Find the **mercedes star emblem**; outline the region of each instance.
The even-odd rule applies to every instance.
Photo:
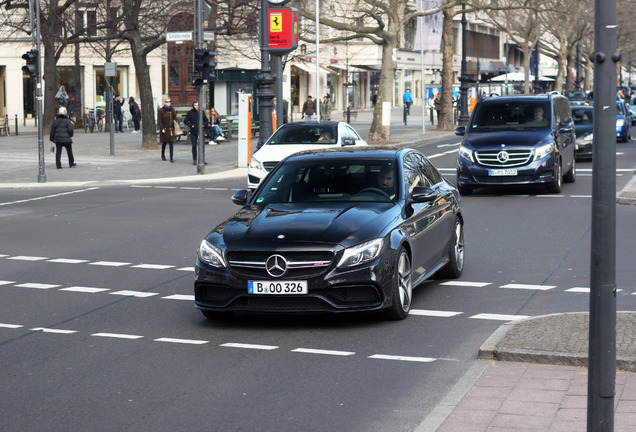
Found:
[[[283,256],[279,255],[272,255],[267,259],[266,264],[266,270],[269,275],[276,278],[281,277],[286,273],[287,269],[287,261]]]

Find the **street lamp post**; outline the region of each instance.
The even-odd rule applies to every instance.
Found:
[[[273,105],[272,101],[275,96],[273,89],[276,78],[271,72],[269,61],[269,52],[267,24],[268,16],[268,0],[261,0],[260,23],[260,39],[261,61],[261,68],[258,74],[254,78],[257,84],[257,96],[259,100],[259,138],[257,148],[258,149],[263,145],[266,140],[272,133],[272,113]]]
[[[462,30],[462,50],[461,71],[461,75],[459,79],[461,83],[460,86],[460,107],[459,126],[466,126],[469,120],[468,103],[468,92],[469,86],[468,82],[470,78],[467,75],[466,52],[466,32],[467,20],[464,12],[463,11],[461,20]],[[465,10],[465,4],[462,4],[462,10]]]

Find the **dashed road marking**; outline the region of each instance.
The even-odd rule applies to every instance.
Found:
[[[464,313],[462,312],[447,311],[433,310],[429,310],[413,309],[408,313],[419,316],[442,317],[453,317],[459,315]]]
[[[77,333],[77,331],[75,330],[70,330],[56,329],[50,328],[36,327],[29,330],[36,331],[40,331],[44,333],[65,334],[70,334]]]
[[[90,335],[92,336],[99,337],[112,338],[125,339],[134,340],[143,338],[143,336],[139,335],[124,334],[112,333],[94,333]]]
[[[60,287],[61,285],[52,284],[34,283],[24,283],[22,284],[18,284],[14,286],[21,288],[44,289],[48,289]]]
[[[164,296],[166,297],[161,297],[162,299],[175,300],[180,300],[193,301],[195,300],[194,295],[185,295],[173,294],[175,295]]]
[[[518,284],[510,283],[512,284],[508,284],[500,286],[499,288],[508,289],[515,289],[536,290],[550,290],[556,288],[556,286],[538,285]]]
[[[165,269],[174,268],[174,266],[170,265],[149,264],[138,264],[140,265],[135,265],[131,266],[131,268],[135,268],[152,269]]]
[[[448,287],[449,286],[472,287],[483,287],[493,284],[489,282],[480,282],[458,281],[447,281],[440,284]]]
[[[90,262],[89,265],[103,266],[112,267],[130,266],[132,263],[121,262],[103,261],[97,261],[95,262]]]
[[[274,350],[279,348],[278,346],[264,345],[253,344],[237,343],[225,343],[218,346],[224,347],[239,348],[243,349],[266,350]]]
[[[176,343],[183,344],[187,344],[200,345],[209,343],[209,341],[203,340],[182,339],[176,338],[168,338],[164,337],[162,338],[154,339],[154,341],[161,342]]]
[[[393,360],[413,362],[432,362],[436,360],[435,358],[423,357],[398,356],[393,355],[376,354],[369,356],[370,359]]]
[[[356,352],[344,351],[339,351],[319,349],[301,348],[297,348],[290,351],[293,352],[301,353],[316,354],[323,355],[342,356],[347,356],[354,355]]]
[[[488,320],[507,321],[514,321],[529,318],[532,316],[520,315],[512,315],[498,314],[482,313],[468,317],[474,319]]]
[[[46,261],[48,262],[57,263],[61,263],[76,264],[85,263],[89,262],[89,260],[77,259],[73,259],[60,258],[56,259],[51,259]]]
[[[115,295],[126,296],[143,298],[150,297],[158,295],[158,293],[143,292],[139,291],[126,290],[123,290],[119,291],[111,292],[108,294]]]
[[[37,261],[46,260],[47,258],[48,257],[30,256],[13,256],[6,259],[10,260],[14,260],[31,261]]]
[[[61,288],[60,291],[80,292],[81,293],[97,293],[105,291],[109,291],[111,289],[105,288],[88,287],[82,286],[71,286],[73,287]]]

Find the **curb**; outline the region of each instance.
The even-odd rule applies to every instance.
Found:
[[[636,177],[636,173],[632,173],[633,177],[623,189],[617,195],[617,203],[625,205],[636,205]]]

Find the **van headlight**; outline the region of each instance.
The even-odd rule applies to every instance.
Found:
[[[535,161],[543,158],[549,155],[553,152],[553,143],[549,143],[541,146],[535,149],[535,155],[534,159]]]
[[[625,119],[617,119],[616,122],[616,127],[623,127],[625,124]]]
[[[224,268],[227,267],[223,258],[223,254],[221,249],[213,245],[204,239],[201,243],[199,248],[198,255],[201,260],[206,263],[214,267]]]
[[[459,150],[459,157],[463,158],[471,162],[474,162],[473,156],[473,152],[469,149],[465,147],[462,145],[460,145]]]

